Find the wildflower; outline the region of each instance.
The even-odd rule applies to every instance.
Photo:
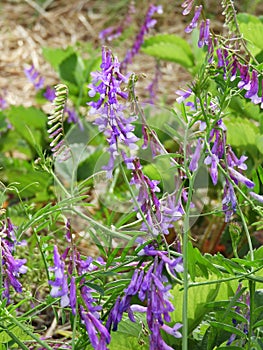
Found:
[[[235,182],[237,185],[240,182],[244,184],[249,188],[253,188],[254,187],[254,183],[243,175],[231,167],[228,167],[228,170],[231,177]]]
[[[172,327],[166,326],[164,322],[170,322],[171,320],[170,313],[175,309],[171,302],[169,291],[171,287],[168,283],[164,270],[165,264],[174,269],[178,263],[167,257],[167,252],[159,251],[152,246],[146,246],[141,252],[147,256],[153,256],[153,262],[146,273],[145,270],[135,269],[131,281],[126,289],[122,298],[119,296],[115,304],[110,313],[106,326],[110,332],[110,330],[116,331],[119,323],[121,320],[124,312],[128,312],[129,318],[134,322],[136,322],[132,312],[145,312],[147,322],[150,332],[150,349],[172,349],[163,341],[161,334],[161,329],[178,338],[182,336],[178,331],[181,325],[177,324]],[[147,306],[131,305],[131,300],[136,294],[142,302],[147,301]]]
[[[250,196],[258,201],[258,202],[263,203],[263,195],[256,194],[255,192],[249,192]]]
[[[197,142],[197,145],[194,154],[192,156],[189,166],[189,170],[194,172],[195,171],[196,171],[198,167],[198,163],[201,153],[202,147],[203,149],[203,144],[201,138],[199,138]]]
[[[5,99],[1,96],[0,97],[0,110],[3,110],[7,108],[8,106],[8,105]]]
[[[50,295],[55,298],[61,297],[61,307],[65,307],[69,305],[70,301],[68,295],[68,289],[67,276],[66,276],[64,271],[65,267],[65,264],[61,259],[60,255],[59,255],[57,246],[54,246],[54,267],[50,267],[49,270],[54,271],[55,277],[55,281],[49,280],[49,285],[51,285],[51,290]]]
[[[134,127],[131,123],[137,119],[136,115],[126,118],[124,114],[125,106],[118,101],[118,96],[126,101],[129,95],[121,90],[121,84],[128,81],[128,77],[121,74],[120,71],[120,66],[117,57],[113,58],[110,50],[109,50],[104,47],[102,49],[102,57],[101,72],[92,73],[93,79],[92,84],[89,85],[90,89],[89,95],[92,96],[99,95],[99,100],[88,103],[91,107],[90,114],[97,114],[101,115],[95,120],[94,124],[98,126],[99,131],[103,132],[107,139],[109,146],[108,150],[110,154],[109,164],[102,169],[107,170],[107,176],[111,178],[115,161],[118,156],[122,154],[119,149],[120,147],[126,145],[131,150],[139,149],[136,143],[138,139],[133,133]]]
[[[91,313],[86,311],[83,307],[84,306],[80,306],[80,316],[85,325],[91,344],[92,345],[94,349],[107,350],[107,346],[110,342],[110,335],[106,327]]]
[[[205,22],[204,19],[201,23],[200,27],[200,31],[198,43],[198,47],[201,48],[205,45],[208,45],[209,41],[209,37],[210,33],[209,28],[210,24],[210,20],[208,18]]]
[[[261,98],[259,98],[258,93],[258,75],[256,71],[254,69],[252,72],[252,78],[250,82],[250,87],[248,91],[246,92],[245,97],[251,99],[251,101],[255,104],[257,104],[261,102]]]
[[[190,24],[185,28],[185,32],[187,33],[191,33],[193,30],[193,29],[197,27],[198,22],[202,9],[202,5],[198,6],[196,6],[195,9],[195,13],[193,18]]]
[[[233,186],[226,178],[226,183],[225,183],[223,196],[222,201],[222,210],[224,211],[225,215],[225,222],[229,222],[232,215],[236,212],[237,204],[237,199],[234,190]]]
[[[238,84],[238,88],[241,89],[249,90],[250,88],[250,84],[249,67],[247,65],[243,65],[238,62],[237,64],[240,74],[240,79],[241,79]]]
[[[47,85],[46,90],[43,95],[48,101],[53,102],[56,96],[56,94],[55,89],[54,89],[49,86],[48,87]]]
[[[156,192],[160,192],[158,185],[159,181],[154,180],[150,180],[147,176],[143,174],[142,169],[140,162],[137,157],[134,161],[134,169],[132,173],[132,178],[129,184],[135,184],[139,192],[137,198],[138,203],[140,204],[140,208],[143,214],[144,214],[150,228],[152,228],[152,232],[155,236],[160,232],[158,229],[159,225],[158,225],[161,221],[160,202],[156,195]],[[147,230],[145,223],[142,224],[142,230]],[[155,211],[153,214],[153,206]],[[140,213],[137,215],[140,217]]]
[[[194,0],[186,0],[182,3],[181,7],[185,8],[184,9],[182,13],[184,15],[188,15],[192,9],[194,2]]]
[[[36,70],[34,66],[33,65],[28,68],[26,68],[25,67],[24,72],[27,78],[34,86],[36,90],[38,90],[42,88],[44,84],[44,78],[40,76],[40,73]]]
[[[7,298],[8,304],[10,300],[10,286],[12,286],[16,292],[21,293],[22,291],[22,286],[19,280],[20,274],[23,274],[27,272],[27,268],[24,264],[26,263],[27,259],[15,259],[13,255],[15,251],[16,246],[22,244],[17,241],[14,230],[14,227],[9,218],[8,217],[7,222],[2,222],[0,227],[1,245],[2,256],[1,256],[3,284],[3,288],[2,297]]]
[[[116,26],[112,26],[107,28],[103,30],[99,33],[99,39],[104,42],[107,41],[111,41],[119,37],[123,32],[130,24],[132,20],[133,15],[135,12],[135,8],[133,2],[129,5],[129,8],[127,14],[120,24]]]
[[[132,63],[132,60],[134,56],[138,53],[144,41],[144,39],[145,35],[149,32],[150,28],[154,27],[157,21],[156,20],[152,18],[155,13],[162,14],[162,6],[155,6],[151,4],[146,14],[146,16],[143,25],[142,25],[138,34],[135,39],[134,43],[131,49],[127,51],[126,55],[124,59],[121,63],[121,71],[126,71],[127,67],[128,64]]]

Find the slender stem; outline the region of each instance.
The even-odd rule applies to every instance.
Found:
[[[190,206],[192,198],[193,188],[193,178],[190,174],[189,179],[189,184],[188,199],[186,204],[184,221],[183,226],[183,269],[184,267],[183,276],[183,284],[184,288],[183,293],[183,313],[182,317],[183,325],[183,329],[182,333],[183,337],[182,342],[182,350],[188,350],[188,290],[189,286],[188,275],[188,235],[190,231],[190,221],[189,223],[190,215]]]

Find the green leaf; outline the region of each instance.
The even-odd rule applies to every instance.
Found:
[[[83,62],[80,56],[75,53],[73,53],[73,54],[65,58],[59,65],[59,73],[61,78],[66,81],[74,84],[80,87],[83,84],[84,80],[84,71],[85,67]]]
[[[30,146],[34,147],[37,142],[38,146],[41,142],[43,136],[46,132],[46,126],[47,116],[40,110],[34,107],[27,108],[22,106],[12,106],[7,112],[7,117],[15,129],[15,130]]]
[[[59,66],[61,62],[74,53],[74,51],[73,47],[68,47],[65,49],[55,48],[51,48],[45,47],[41,50],[43,51],[43,55],[46,61],[48,61],[55,70],[58,71]]]
[[[170,34],[160,34],[153,37],[146,39],[142,47],[142,51],[147,54],[163,60],[175,62],[180,64],[186,68],[190,68],[194,66],[194,61],[192,51],[190,46],[185,40],[178,36]]]
[[[258,127],[249,120],[244,118],[238,117],[237,118],[233,118],[226,120],[225,121],[228,131],[228,141],[231,146],[237,147],[244,146],[242,147],[253,146],[257,146],[259,139],[257,142],[257,138],[259,134]],[[260,149],[263,146],[259,146]]]
[[[188,293],[188,318],[189,334],[198,326],[205,316],[211,309],[207,308],[206,304],[210,302],[225,300],[234,295],[234,291],[238,288],[238,281],[229,281],[227,282],[214,284],[200,285],[196,285],[189,288]],[[171,293],[173,297],[172,302],[176,309],[172,312],[171,317],[173,322],[182,322],[183,291],[180,286],[177,285],[172,289]],[[216,275],[210,275],[208,280],[204,278],[196,278],[196,282],[202,282],[207,281],[208,283],[210,279],[215,280],[218,278]]]
[[[237,17],[238,22],[240,31],[243,35],[244,39],[248,41],[249,45],[249,47],[254,55],[260,52],[263,48],[263,23],[255,16],[249,14],[241,13],[243,14],[238,14]]]
[[[245,333],[240,330],[237,328],[233,326],[226,324],[225,324],[221,322],[211,321],[210,323],[212,327],[218,328],[225,331],[230,333],[232,334],[236,334],[242,337],[245,337]]]
[[[17,338],[21,340],[32,340],[32,337],[22,330],[20,327],[16,326],[10,324],[10,325],[4,327],[4,328],[9,331],[1,331],[0,334],[0,343],[6,343],[10,342],[12,338],[11,334],[12,334]],[[27,329],[30,330],[30,328]],[[31,330],[32,332],[32,327]]]
[[[145,335],[143,331],[142,323],[146,324],[145,317],[142,316],[135,313],[136,323],[130,321],[127,316],[124,316],[122,321],[119,323],[117,332],[111,332],[111,341],[109,347],[110,350],[149,350],[148,336]]]

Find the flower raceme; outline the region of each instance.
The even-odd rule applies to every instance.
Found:
[[[107,139],[109,145],[108,150],[110,155],[109,164],[102,169],[107,170],[107,176],[111,178],[116,159],[121,155],[128,168],[131,166],[133,157],[128,157],[122,148],[126,145],[131,150],[139,149],[136,143],[138,139],[133,132],[135,127],[131,124],[138,118],[134,116],[125,117],[125,113],[126,107],[125,103],[128,98],[128,94],[121,89],[121,85],[128,82],[128,76],[124,76],[120,71],[120,64],[117,57],[113,57],[111,51],[105,47],[102,48],[102,57],[101,72],[92,72],[93,80],[89,86],[90,90],[88,94],[92,97],[99,96],[97,101],[93,101],[89,103],[90,107],[90,114],[100,115],[95,120],[94,124],[98,126],[99,131],[103,132]],[[122,98],[122,103],[118,100]]]
[[[171,296],[169,292],[171,288],[165,275],[165,266],[169,269],[172,274],[183,271],[181,258],[174,259],[170,259],[165,251],[158,251],[152,246],[147,246],[138,254],[141,256],[147,256],[152,258],[152,262],[143,268],[139,269],[135,269],[128,287],[125,289],[123,297],[118,297],[116,302],[111,311],[106,326],[109,331],[117,331],[119,323],[123,316],[124,312],[127,312],[129,317],[132,322],[136,322],[133,312],[141,312],[146,313],[146,318],[150,333],[150,350],[165,349],[173,349],[167,345],[162,338],[161,329],[177,338],[181,338],[181,334],[178,330],[183,325],[175,323],[174,327],[170,327],[164,322],[171,322],[170,312],[174,311],[174,307],[170,300]],[[137,296],[141,303],[146,303],[146,306],[138,305],[132,303],[132,296]]]
[[[155,13],[162,14],[162,6],[156,6],[151,4],[146,14],[144,22],[140,29],[139,33],[138,34],[135,39],[134,43],[131,49],[127,51],[126,55],[124,59],[121,63],[121,67],[120,68],[122,72],[125,72],[129,63],[130,65],[132,62],[133,57],[139,52],[142,45],[143,44],[145,35],[149,32],[150,28],[154,27],[157,21],[156,20],[152,18]]]
[[[7,223],[5,222],[1,222],[0,235],[1,247],[1,251],[2,255],[1,258],[2,264],[3,284],[3,288],[2,297],[7,299],[8,302],[10,302],[10,287],[12,286],[16,292],[21,293],[22,291],[22,285],[18,279],[20,275],[27,272],[27,268],[24,264],[26,263],[26,259],[15,259],[13,255],[15,251],[16,246],[19,244],[16,239],[14,231],[14,227],[9,219],[7,219]]]

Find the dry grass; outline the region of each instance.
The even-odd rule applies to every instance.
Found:
[[[46,6],[40,6],[36,0],[3,0],[0,6],[0,47],[1,51],[0,68],[1,72],[0,79],[0,96],[4,96],[8,103],[17,105],[22,104],[26,106],[33,105],[35,92],[31,84],[25,77],[23,70],[25,66],[33,64],[45,78],[46,84],[54,84],[59,82],[58,77],[51,67],[44,59],[42,55],[42,47],[48,47],[65,48],[70,45],[74,46],[78,42],[91,42],[94,47],[99,47],[98,33],[110,24],[116,24],[116,19],[121,20],[124,16],[127,9],[128,0],[122,0],[110,2],[99,0],[95,1],[83,0],[72,1],[64,0],[46,0]],[[183,86],[190,76],[183,68],[171,63],[162,63],[161,69],[162,77],[160,84],[160,90],[167,100],[173,101],[175,97],[174,92],[178,86]],[[158,20],[157,30],[161,32],[171,32],[179,34],[183,32],[185,18],[180,14],[181,10],[180,6],[175,4],[170,5],[163,0],[164,14]],[[155,61],[150,57],[143,55],[138,55],[130,69],[138,73],[145,73],[147,78],[140,81],[138,87],[144,98],[146,87],[153,76]],[[135,15],[135,26],[142,23],[144,14],[147,8],[148,0],[137,5],[137,11]],[[133,43],[128,41],[122,46],[114,47],[114,53],[118,55],[121,60],[124,56],[126,49]]]

